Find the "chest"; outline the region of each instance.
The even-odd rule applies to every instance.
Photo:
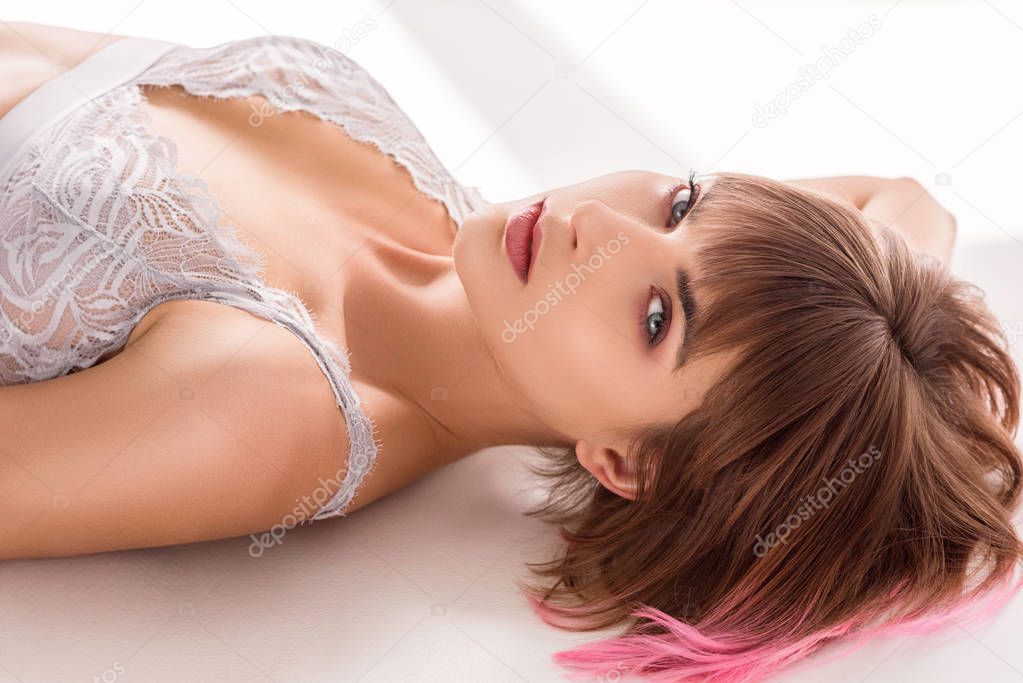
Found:
[[[193,97],[180,88],[143,88],[151,132],[173,139],[178,152],[177,171],[200,175],[223,211],[220,222],[263,256],[265,283],[296,293],[312,312],[319,326],[344,347],[352,347],[345,329],[385,325],[388,307],[381,305],[396,282],[427,280],[450,253],[456,227],[443,205],[417,191],[409,173],[372,144],[355,141],[339,126],[302,111],[267,114],[271,110],[263,97],[220,99]],[[373,364],[394,361],[361,348],[353,350],[353,385],[362,399],[364,411],[373,419],[382,442],[380,457],[404,459],[403,466],[385,470],[410,481],[437,464],[428,456],[433,440],[429,424],[401,398],[376,382]],[[367,481],[366,499],[375,499],[374,486],[388,491],[405,483],[377,477]],[[353,306],[352,289],[361,293]]]
[[[320,293],[340,291],[349,275],[367,261],[383,267],[400,265],[384,255],[396,250],[425,255],[449,255],[456,227],[443,205],[417,191],[409,173],[372,143],[355,140],[340,126],[304,111],[278,112],[262,97],[221,99],[194,97],[177,86],[169,88],[143,87],[152,132],[173,139],[178,151],[177,170],[200,175],[224,212],[220,220],[264,257],[266,283],[296,292],[319,314]]]

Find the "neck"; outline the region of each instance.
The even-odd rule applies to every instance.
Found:
[[[364,378],[398,396],[426,416],[433,430],[439,455],[456,459],[484,448],[501,445],[554,445],[558,440],[525,405],[507,381],[483,340],[450,256],[427,255],[415,265],[415,277],[404,277],[412,266],[403,266],[400,271],[378,265],[373,269],[372,282],[350,288],[355,296],[345,296],[345,314],[354,372],[359,367]]]

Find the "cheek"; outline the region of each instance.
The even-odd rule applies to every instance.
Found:
[[[615,329],[580,301],[565,300],[535,321],[535,326],[510,345],[518,375],[529,383],[526,392],[538,410],[545,412],[569,433],[592,434],[626,419],[634,404],[634,363],[630,355],[637,353],[621,335],[621,330]]]

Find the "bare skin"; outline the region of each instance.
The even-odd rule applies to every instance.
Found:
[[[240,238],[264,255],[266,282],[301,295],[324,334],[351,351],[353,384],[378,431],[379,461],[348,509],[353,512],[438,468],[485,447],[502,444],[573,445],[581,461],[604,486],[627,498],[634,495],[634,478],[615,430],[658,416],[674,420],[693,408],[728,358],[712,359],[670,376],[670,357],[682,338],[682,316],[676,314],[658,347],[646,347],[634,313],[652,283],[665,286],[674,267],[690,261],[685,229],[664,230],[664,194],[681,179],[642,171],[616,173],[519,200],[490,205],[467,218],[459,231],[442,205],[418,192],[407,172],[371,145],[354,142],[338,127],[301,112],[277,114],[254,128],[247,119],[264,99],[200,100],[177,88],[144,88],[153,131],[176,141],[180,169],[202,175]],[[171,301],[155,307],[134,330],[127,345],[86,371],[30,385],[0,387],[0,431],[9,436],[0,452],[5,473],[0,505],[0,557],[58,556],[204,540],[259,532],[278,522],[319,479],[342,475],[348,446],[344,420],[325,379],[308,351],[289,331],[238,309],[205,301]],[[914,181],[856,176],[789,181],[833,194],[900,231],[912,246],[948,260],[956,222]],[[0,24],[0,113],[4,113],[48,78],[120,37],[31,24]],[[596,248],[624,233],[630,244],[514,343],[501,341],[502,322],[520,317]],[[525,286],[515,276],[500,243],[506,217],[545,196],[549,199],[542,250]]]

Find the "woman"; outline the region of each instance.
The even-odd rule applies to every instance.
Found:
[[[299,38],[261,37],[204,49],[16,23],[4,39],[7,113],[0,121],[0,312],[5,332],[0,352],[0,423],[12,492],[4,497],[2,557],[56,556],[229,537],[350,513],[434,469],[486,446],[523,443],[545,448],[553,486],[541,514],[561,525],[565,552],[537,573],[554,584],[524,586],[544,618],[569,628],[596,628],[647,615],[633,636],[581,648],[560,659],[587,672],[737,680],[767,674],[839,635],[860,632],[882,614],[893,625],[961,604],[1007,582],[1022,552],[1010,518],[1020,492],[1020,453],[1011,441],[1018,422],[1019,375],[978,292],[947,271],[956,222],[913,180],[851,177],[788,181],[731,173],[677,178],[639,170],[615,173],[511,202],[491,203],[454,181],[385,90],[345,55]],[[986,577],[972,593],[966,565],[979,557]]]

